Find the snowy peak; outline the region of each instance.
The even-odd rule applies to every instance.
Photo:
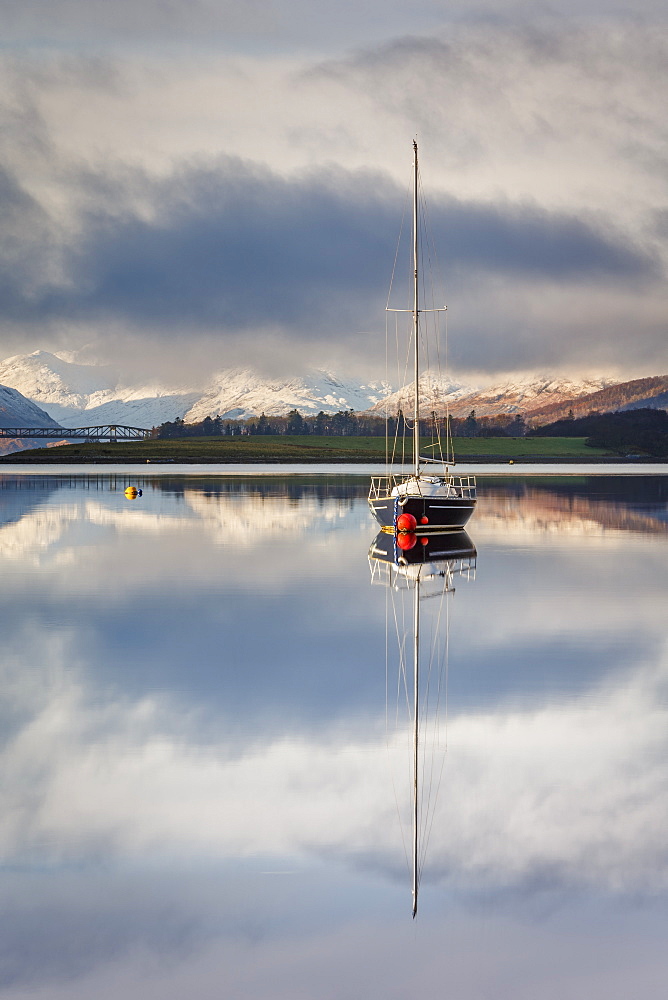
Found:
[[[433,410],[440,416],[447,411],[454,417],[466,416],[474,409],[478,417],[508,414],[526,413],[543,406],[560,404],[617,384],[618,380],[602,377],[577,380],[550,375],[526,376],[484,388],[475,388],[451,381],[431,372],[426,372],[420,379],[420,407],[422,412],[427,413]],[[372,408],[377,412],[395,414],[400,408],[407,413],[413,409],[413,386],[405,386],[389,396],[385,402]]]
[[[544,403],[531,409],[528,414],[532,426],[538,426],[567,417],[571,414],[576,417],[584,416],[593,411],[606,412],[641,408],[668,409],[668,375],[647,377],[613,384],[584,395],[559,402]]]
[[[15,389],[0,384],[0,428],[17,427],[31,428],[40,427],[54,427],[59,425],[46,412]]]
[[[295,408],[304,416],[348,410],[395,414],[400,409],[409,414],[414,406],[412,385],[397,389],[383,380],[364,382],[343,377],[329,370],[316,369],[288,378],[267,378],[249,368],[221,369],[203,386],[182,385],[168,388],[156,382],[142,385],[121,380],[109,366],[77,364],[45,350],[0,361],[0,383],[18,392],[14,398],[4,397],[5,426],[17,425],[34,426],[57,423],[64,427],[109,423],[151,427],[179,418],[191,423],[209,417],[256,418],[263,412],[270,416],[283,416]],[[474,409],[478,417],[517,413],[544,422],[562,406],[576,410],[575,401],[594,397],[588,408],[611,409],[639,404],[654,391],[654,405],[663,406],[666,387],[659,376],[635,381],[624,395],[621,380],[604,377],[576,379],[547,374],[507,378],[492,386],[480,387],[455,381],[434,370],[427,370],[420,378],[420,403],[422,412],[466,416]]]
[[[603,377],[577,380],[549,375],[529,376],[505,382],[499,385],[486,388],[459,399],[456,406],[451,407],[451,411],[454,416],[465,416],[474,408],[477,416],[490,416],[504,414],[526,413],[543,406],[563,403],[616,384],[619,380]]]
[[[342,380],[330,372],[317,370],[306,375],[284,380],[266,379],[247,369],[218,372],[211,385],[185,415],[186,422],[197,422],[208,416],[245,419],[258,416],[263,412],[269,416],[286,415],[291,409],[298,409],[304,416],[316,414],[320,411],[334,413],[344,409],[367,410],[387,394],[391,387],[382,382],[363,384]]]
[[[433,411],[440,415],[448,408],[452,413],[452,408],[459,399],[469,397],[477,391],[474,387],[450,379],[435,371],[429,370],[421,375],[419,383],[419,398],[421,411],[425,413]],[[414,404],[414,393],[412,384],[405,386],[381,400],[372,407],[373,411],[382,414],[395,415],[399,409],[408,414],[412,409]]]
[[[111,369],[105,366],[73,364],[45,351],[36,351],[31,354],[11,357],[0,363],[0,383],[9,385],[39,404],[55,403],[76,408],[84,408],[89,397],[95,393],[108,392],[114,388],[117,380]]]
[[[182,386],[167,388],[158,384],[139,385],[121,381],[110,367],[77,364],[45,351],[37,351],[31,354],[11,357],[0,363],[0,381],[13,387],[34,401],[59,423],[66,427],[90,424],[117,423],[149,427],[179,418],[192,422],[219,415],[230,418],[258,417],[263,411],[268,415],[285,415],[294,407],[304,414],[334,413],[342,409],[366,410],[386,396],[392,387],[381,381],[363,384],[357,381],[342,379],[330,371],[316,370],[289,379],[268,379],[249,369],[220,370],[205,386]]]
[[[170,390],[156,384],[146,386],[122,385],[112,367],[100,365],[83,365],[71,362],[46,351],[37,351],[31,354],[11,357],[0,363],[0,381],[12,386],[37,403],[62,426],[69,427],[107,423],[117,423],[148,427],[182,417],[200,396],[202,392],[185,389]]]

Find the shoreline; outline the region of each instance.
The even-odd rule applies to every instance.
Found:
[[[346,476],[363,477],[388,475],[387,466],[371,462],[248,463],[125,463],[24,463],[0,465],[0,479],[20,476],[109,477],[119,476],[132,480],[171,476],[178,477],[191,477],[200,476],[214,478],[245,476]],[[453,468],[454,475],[473,475],[481,477],[592,476],[668,476],[668,463],[634,462],[546,462],[516,462],[512,464],[495,462],[477,463],[462,462]],[[398,475],[410,473],[411,469],[405,467],[392,470]]]
[[[107,466],[120,464],[141,467],[147,465],[207,465],[213,467],[221,466],[311,465],[315,467],[326,465],[337,465],[382,466],[386,469],[386,463],[376,456],[330,456],[324,455],[318,458],[306,456],[279,458],[227,457],[218,461],[202,461],[196,457],[162,458],[158,456],[151,458],[135,458],[124,456],[119,460],[112,456],[103,455],[93,458],[74,456],[28,458],[29,452],[19,452],[15,454],[27,457],[17,458],[12,453],[0,457],[0,472],[3,466],[47,465],[62,466]],[[491,454],[465,455],[450,467],[462,465],[541,465],[545,464],[560,465],[668,465],[668,458],[605,456],[598,455],[582,456]],[[410,469],[409,464],[395,468]]]

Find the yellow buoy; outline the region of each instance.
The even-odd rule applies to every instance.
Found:
[[[514,460],[510,459],[508,464],[514,464]]]
[[[124,491],[126,498],[135,498],[142,493],[136,487],[132,486],[128,486]]]

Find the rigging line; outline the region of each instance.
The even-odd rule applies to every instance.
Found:
[[[418,188],[418,199],[422,224],[419,232],[420,254],[420,260],[429,262],[429,249],[425,239],[426,204],[422,186],[421,175],[419,175]],[[421,346],[426,361],[425,370],[431,368],[430,348],[429,337],[427,336],[429,323],[431,319],[431,314],[421,316],[422,326]],[[428,302],[427,281],[429,266],[425,267],[423,263],[420,274],[421,290],[421,302]]]
[[[400,695],[402,684],[402,677],[404,689],[407,689],[406,652],[406,637],[405,612],[402,616],[403,621],[400,623],[396,605],[395,593],[392,588],[390,594],[398,653],[398,662],[397,683],[395,717],[395,728],[397,728],[399,723],[399,713]],[[402,606],[402,612],[404,612],[403,604]]]
[[[435,746],[435,736],[437,721],[437,715],[431,727],[429,723],[429,704],[435,660],[438,664],[437,682],[440,678],[440,658],[435,655],[438,649],[439,632],[437,623],[432,625],[430,651],[427,673],[427,680],[423,705],[423,718],[422,727],[425,734],[425,739],[423,745],[422,768],[422,787],[427,790],[427,800],[423,804],[421,815],[421,832],[423,836],[422,859],[426,854],[426,834],[429,824],[429,818],[432,813],[432,801],[436,802],[437,796],[433,794],[433,781]],[[434,744],[434,748],[429,759],[429,774],[427,774],[428,755],[427,750],[429,739]],[[441,594],[441,601],[439,601],[439,619],[443,595]]]
[[[435,347],[437,374],[441,380],[443,373],[443,366],[441,360],[441,324],[440,313],[444,307],[436,304],[435,263],[437,259],[435,243],[431,233],[426,206],[426,199],[420,176],[420,198],[422,225],[421,232],[421,257],[427,261],[428,266],[422,269],[422,299],[430,302],[432,309],[427,311],[428,324],[432,331],[432,336],[427,336],[424,332],[421,340],[424,354],[427,359],[427,368],[431,369],[434,362],[432,355],[432,340]],[[446,433],[446,455],[443,454],[443,444],[436,409],[432,407],[432,438],[438,450],[438,458],[441,464],[447,464],[450,454]],[[441,387],[439,381],[431,382],[435,404]]]
[[[449,624],[447,616],[448,603],[447,594],[447,588],[441,596],[442,598],[439,603],[436,627],[436,633],[440,635],[441,627],[441,622],[444,605],[446,609],[446,645],[442,655],[447,669],[447,652],[448,632]],[[439,734],[440,732],[440,712],[442,688],[441,682],[443,678],[442,660],[439,664],[437,692],[437,710],[436,719],[438,724]],[[446,588],[448,587],[448,582],[446,578]],[[447,682],[446,684],[446,696],[447,694]]]
[[[445,748],[446,753],[448,749],[448,734],[449,712],[449,649],[450,627],[450,606],[446,600],[446,633],[445,656]]]
[[[409,702],[408,687],[406,665],[406,653],[407,631],[405,621],[405,609],[402,601],[403,620],[400,627],[399,619],[396,606],[394,590],[392,592],[392,604],[394,615],[395,632],[397,639],[399,653],[397,685],[396,708],[395,724],[398,726],[400,695],[403,679],[403,685],[406,705],[408,710]]]
[[[402,386],[406,385],[408,381],[408,371],[410,360],[412,339],[410,337],[406,343],[403,372],[401,368],[401,351],[399,333],[399,316],[395,313],[395,347],[397,363],[397,383]],[[395,446],[392,453],[392,462],[396,461],[397,451],[397,443],[399,439],[399,423],[397,418],[397,423],[394,434]],[[405,428],[405,424],[401,430],[402,445],[401,450],[401,461],[403,465],[405,461],[405,441],[403,438]],[[399,396],[399,408],[403,414],[405,407],[405,403]]]
[[[437,274],[434,264],[435,255],[434,248],[434,243],[431,233],[427,208],[427,201],[420,176],[420,200],[422,225],[420,237],[421,251],[421,257],[426,263],[421,272],[422,280],[422,300],[430,303],[431,308],[426,311],[429,321],[433,326],[435,334],[438,335],[438,313],[443,307],[436,304],[436,291],[435,278]],[[427,346],[430,352],[432,345],[428,340]],[[431,366],[431,356],[428,364]]]
[[[445,680],[445,694],[446,716],[445,720],[446,740],[444,751],[441,755],[441,761],[436,788],[435,802],[437,800],[441,788],[447,753],[448,694],[449,660],[449,626],[450,610],[448,594],[453,592],[449,590],[444,592],[446,617],[445,648],[444,652]],[[424,837],[425,853],[427,851],[431,836],[435,819],[435,808]],[[449,572],[450,579],[452,574]]]
[[[452,431],[452,427],[450,415],[449,396],[446,396],[445,404],[446,422],[446,448],[448,453],[448,457],[454,465],[454,445]],[[444,318],[444,359],[446,376],[449,377],[449,339],[448,314],[446,310]]]
[[[399,361],[399,349],[398,318],[396,314],[394,315],[395,335],[395,349],[394,356],[396,360],[396,384],[401,384],[400,380]],[[396,457],[398,437],[398,420],[395,425],[394,430],[390,463],[394,464]],[[389,444],[388,440],[389,422],[392,418],[389,411],[389,407],[386,405],[386,453],[388,450]],[[386,312],[386,323],[388,314]]]
[[[445,303],[445,295],[443,294],[444,307],[440,307],[434,313],[434,322],[436,357],[436,362],[439,375],[447,375],[449,362],[448,343],[448,318]],[[436,274],[440,280],[441,273],[437,245],[432,233],[428,214],[426,210],[426,198],[421,187],[423,229],[425,240],[426,255],[430,265],[429,275],[431,279]],[[440,458],[444,465],[454,461],[449,406],[446,394],[445,401],[445,426],[446,460],[443,460],[443,451],[438,432]],[[435,283],[432,279],[430,287],[432,307],[436,308],[436,288]],[[440,311],[445,311],[445,318],[442,325],[445,336],[442,335]],[[441,358],[441,344],[444,339],[443,356]],[[426,289],[423,293],[426,299]]]
[[[396,610],[394,606],[394,596],[391,589],[386,593],[385,608],[386,627],[385,636],[386,660],[386,744],[389,755],[394,751],[390,744],[389,737],[389,619],[389,608],[391,603],[393,610],[393,615],[396,620]],[[407,870],[410,870],[409,854],[396,784],[394,770],[390,765],[390,759],[388,755],[387,763],[393,790],[395,805],[404,853],[404,857]],[[392,588],[391,568],[389,582]],[[397,729],[397,723],[395,719],[395,733]]]
[[[449,602],[448,597],[451,591],[447,589],[442,592],[434,634],[435,638],[440,635],[441,619],[444,605],[446,614],[445,643],[443,654],[443,666],[439,663],[438,677],[439,683],[438,687],[437,706],[435,714],[434,743],[436,746],[436,736],[440,729],[441,675],[445,673],[446,725],[446,745],[440,756],[441,762],[433,796],[434,804],[434,810],[425,817],[425,825],[423,842],[425,857],[428,848],[435,818],[435,804],[440,794],[447,750],[447,707],[448,685],[449,643]],[[430,785],[430,800],[434,784],[435,760],[435,753],[431,762]],[[446,588],[449,586],[449,579],[446,584]],[[440,748],[440,737],[437,742]]]
[[[444,590],[439,593],[438,609],[435,620],[432,616],[432,624],[429,663],[427,674],[428,680],[423,701],[423,720],[422,725],[426,740],[423,745],[422,770],[423,788],[428,788],[429,792],[426,807],[423,803],[420,821],[423,848],[421,856],[423,860],[428,846],[429,834],[436,814],[432,812],[432,803],[437,801],[442,775],[444,761],[442,761],[438,782],[434,783],[435,761],[435,750],[429,759],[430,764],[429,775],[427,780],[427,747],[431,739],[435,748],[440,722],[440,698],[443,660],[440,647],[441,631],[441,621],[444,602],[447,610],[449,577]],[[429,726],[429,702],[433,677],[436,665],[437,695],[437,705],[433,717],[433,722]]]
[[[389,318],[387,310],[385,316],[385,383],[387,387],[390,383],[389,374]],[[384,408],[385,424],[385,466],[389,467],[389,408],[386,401]]]
[[[425,829],[423,837],[423,861],[427,852],[431,838],[436,814],[436,810],[434,808],[425,825]],[[438,777],[436,794],[433,802],[437,801],[440,793],[445,765],[447,747],[440,757],[440,765]]]
[[[389,305],[393,286],[395,273],[401,244],[404,227],[407,208],[410,203],[411,187],[409,182],[403,206],[400,228],[395,251],[394,261],[392,269],[391,276],[386,305],[386,309],[389,309]]]
[[[389,613],[390,595],[386,590],[385,597],[385,721],[386,743],[388,743],[389,725]]]

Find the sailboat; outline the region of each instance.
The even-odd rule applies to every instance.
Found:
[[[441,715],[447,702],[448,610],[442,605],[454,591],[454,577],[475,578],[477,552],[473,543],[466,531],[431,533],[420,540],[424,542],[405,550],[398,545],[399,535],[380,531],[371,544],[368,554],[372,584],[380,583],[387,587],[392,600],[390,616],[396,630],[399,670],[397,690],[397,710],[401,704],[408,710],[406,731],[410,736],[409,800],[410,804],[410,865],[412,888],[412,917],[417,917],[420,881],[442,769],[426,756],[434,751],[442,721]],[[421,621],[421,604],[431,598],[430,615],[426,623]],[[404,597],[412,598],[412,608],[399,603]],[[408,663],[412,651],[412,684]],[[436,699],[436,706],[429,706],[429,696]],[[421,654],[427,653],[427,663],[421,663]]]
[[[420,239],[418,210],[419,196],[418,145],[414,140],[412,253],[413,273],[413,301],[411,310],[397,310],[388,308],[388,312],[412,312],[413,372],[413,386],[414,402],[412,419],[413,439],[413,470],[410,475],[398,477],[393,475],[372,477],[368,500],[372,512],[381,526],[387,530],[412,530],[418,526],[420,531],[463,529],[475,509],[476,501],[476,487],[475,476],[454,476],[449,470],[451,454],[424,456],[420,454],[420,404],[419,395],[421,318],[424,312],[443,312],[446,308],[422,309],[420,297]],[[426,471],[429,466],[443,466],[443,470],[433,475]],[[425,450],[438,448],[438,442]],[[406,515],[401,522],[397,523],[402,515]]]

